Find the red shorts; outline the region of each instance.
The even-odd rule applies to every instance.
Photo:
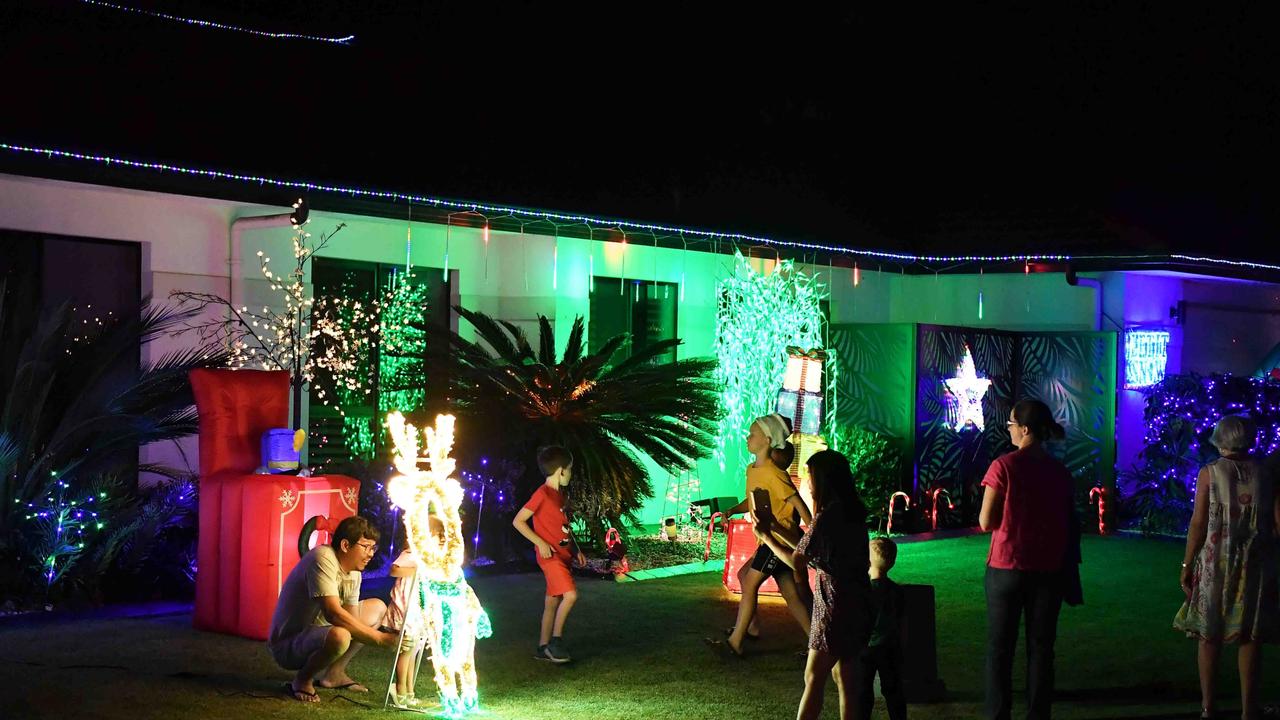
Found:
[[[570,559],[567,553],[557,553],[553,554],[551,558],[544,559],[538,556],[538,564],[545,576],[547,585],[546,596],[561,596],[568,592],[576,590],[576,586],[571,574],[569,566]]]

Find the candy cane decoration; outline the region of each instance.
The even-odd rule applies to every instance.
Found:
[[[1098,508],[1098,517],[1099,535],[1105,535],[1110,534],[1110,528],[1106,520],[1109,493],[1107,488],[1101,487],[1095,487],[1090,490],[1090,504],[1095,503],[1095,497]]]
[[[894,502],[900,495],[904,500],[904,511],[910,509],[911,503],[910,497],[907,493],[899,491],[891,495],[888,507],[888,518],[886,534],[892,535],[892,526]]]
[[[709,559],[711,544],[717,516],[718,517],[723,518],[723,512],[716,512],[711,515],[708,529],[708,533],[706,541],[706,548],[704,554],[704,563]]]
[[[947,508],[954,511],[955,507],[948,491],[943,488],[935,488],[931,493],[931,509],[932,531],[937,531],[938,527],[938,500],[940,494],[946,496]]]

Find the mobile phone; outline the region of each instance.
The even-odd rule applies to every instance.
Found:
[[[752,490],[752,508],[756,514],[761,516],[770,515],[772,510],[769,493],[765,488],[756,488]]]

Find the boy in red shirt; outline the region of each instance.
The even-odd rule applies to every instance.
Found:
[[[576,587],[569,569],[571,558],[570,546],[572,539],[561,490],[571,481],[572,455],[563,447],[551,446],[540,449],[537,458],[540,470],[546,479],[517,514],[512,525],[535,546],[538,565],[545,575],[547,586],[541,622],[540,639],[534,658],[555,663],[567,663],[571,659],[562,646],[562,634],[565,621],[577,598]],[[579,550],[575,556],[579,565],[585,565],[585,558]]]

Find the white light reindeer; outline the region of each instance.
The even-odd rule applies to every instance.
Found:
[[[438,415],[434,428],[426,428],[427,457],[419,457],[418,431],[397,412],[388,415],[388,425],[396,448],[395,465],[398,473],[387,485],[388,498],[402,510],[409,544],[418,561],[415,592],[410,594],[419,612],[406,612],[405,637],[417,632],[430,648],[434,675],[443,712],[447,717],[459,717],[478,708],[477,681],[474,658],[475,639],[492,635],[490,620],[462,573],[464,543],[459,512],[464,493],[459,483],[452,475],[456,464],[450,455],[454,439],[454,416]],[[430,463],[430,470],[419,470],[419,462]]]

